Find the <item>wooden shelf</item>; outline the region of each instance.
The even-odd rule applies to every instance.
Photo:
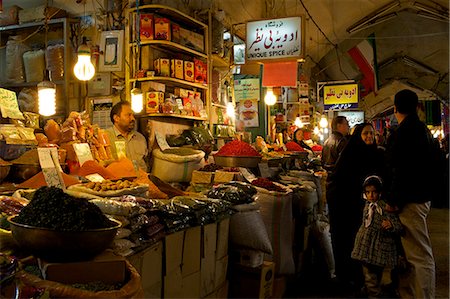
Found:
[[[140,46],[150,45],[151,46],[161,50],[176,52],[182,52],[189,55],[194,55],[206,59],[209,57],[204,53],[200,52],[177,43],[171,41],[163,40],[151,40],[147,41],[144,41],[140,42]],[[137,46],[137,42],[133,42],[128,45],[132,47]]]
[[[227,107],[227,106],[219,104],[213,103],[211,103],[212,106],[226,109]]]
[[[0,26],[0,31],[14,30],[27,28],[29,27],[33,27],[44,26],[44,21],[41,21],[37,22],[32,22],[20,24],[3,26]],[[52,19],[48,20],[48,23],[49,25],[54,24],[63,23],[71,20],[67,18],[58,18],[56,19]],[[44,28],[41,29],[44,30]]]
[[[213,67],[224,68],[230,68],[230,63],[223,58],[216,54],[212,54],[212,57]]]
[[[130,79],[131,84],[132,83],[138,81],[138,82],[153,81],[162,82],[166,84],[166,85],[175,86],[175,87],[179,86],[187,88],[197,88],[207,90],[208,88],[207,84],[196,83],[170,77],[158,76],[154,76],[152,77],[147,77],[135,79]]]
[[[168,17],[173,21],[174,20],[187,26],[195,28],[198,27],[207,28],[207,25],[196,19],[180,11],[170,7],[162,5],[156,4],[151,4],[147,5],[139,5],[139,11],[144,10],[152,10],[153,13],[156,14]],[[130,12],[136,12],[138,8],[134,7],[127,10]]]
[[[37,82],[30,82],[12,83],[6,83],[2,82],[0,83],[3,88],[14,88],[33,87],[37,87],[37,84],[41,82],[41,81]],[[55,81],[50,81],[57,85],[61,85],[65,83],[63,80],[59,80]]]
[[[163,117],[178,118],[192,120],[201,121],[205,121],[208,119],[201,117],[191,116],[175,114],[161,113],[155,113],[151,114],[143,114],[139,116],[144,117]]]

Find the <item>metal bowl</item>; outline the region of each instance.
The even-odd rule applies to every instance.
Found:
[[[250,157],[238,156],[220,156],[214,155],[214,159],[215,163],[216,164],[223,167],[239,167],[250,168],[257,167],[259,162],[261,161],[262,157],[248,156]]]
[[[13,182],[20,183],[27,180],[35,175],[41,171],[41,168],[39,164],[17,164],[13,163],[11,167],[10,175],[9,177]]]
[[[14,219],[16,215],[8,217],[13,237],[21,249],[47,261],[54,262],[68,262],[88,260],[99,254],[109,247],[122,223],[116,220],[110,218],[111,226],[107,228],[95,229],[77,232],[75,231],[59,231],[51,229],[36,227],[15,222]]]
[[[11,164],[8,164],[4,163],[6,164],[0,164],[0,183],[4,180],[9,173],[10,171]]]

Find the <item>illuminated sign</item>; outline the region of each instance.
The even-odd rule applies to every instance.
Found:
[[[302,51],[302,38],[301,17],[289,17],[291,18],[286,18],[266,20],[250,22],[247,23],[246,46],[246,56],[247,60],[260,60],[286,58],[300,58]]]
[[[346,84],[344,85],[328,85],[324,86],[324,91],[323,95],[324,103],[324,108],[327,110],[338,110],[354,108],[358,107],[358,97],[359,99],[358,84]]]

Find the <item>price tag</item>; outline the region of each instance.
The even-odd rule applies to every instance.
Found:
[[[256,176],[250,172],[247,168],[239,167],[239,170],[240,172],[243,176],[248,182],[251,182],[256,179]]]
[[[165,137],[160,133],[159,132],[155,132],[155,136],[158,144],[161,150],[162,151],[163,151],[170,148],[170,146],[167,142]]]
[[[41,168],[46,182],[48,186],[52,186],[60,188],[65,189],[64,181],[62,175],[62,171],[58,158],[58,153],[56,148],[38,148],[38,155]]]
[[[124,141],[115,141],[116,152],[117,154],[118,159],[125,158],[126,158],[126,142]]]
[[[271,173],[270,169],[268,165],[268,163],[259,163],[258,165],[258,169],[259,167],[261,177],[266,178],[267,178],[271,177]]]
[[[85,178],[92,182],[103,182],[105,180],[100,174],[96,173],[94,174],[86,175]]]
[[[78,144],[73,144],[73,147],[79,163],[81,167],[86,161],[90,160],[94,160],[92,154],[90,147],[88,143],[76,143]]]

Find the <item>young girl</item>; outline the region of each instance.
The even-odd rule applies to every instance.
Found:
[[[391,213],[385,210],[386,203],[380,199],[382,187],[382,181],[380,177],[374,175],[366,178],[363,184],[363,197],[366,201],[363,213],[363,222],[357,233],[353,250],[351,254],[352,258],[362,262],[366,290],[369,298],[377,297],[381,295],[381,279],[385,267],[393,268],[397,265],[399,252],[397,240],[402,229],[402,226],[397,214]]]

